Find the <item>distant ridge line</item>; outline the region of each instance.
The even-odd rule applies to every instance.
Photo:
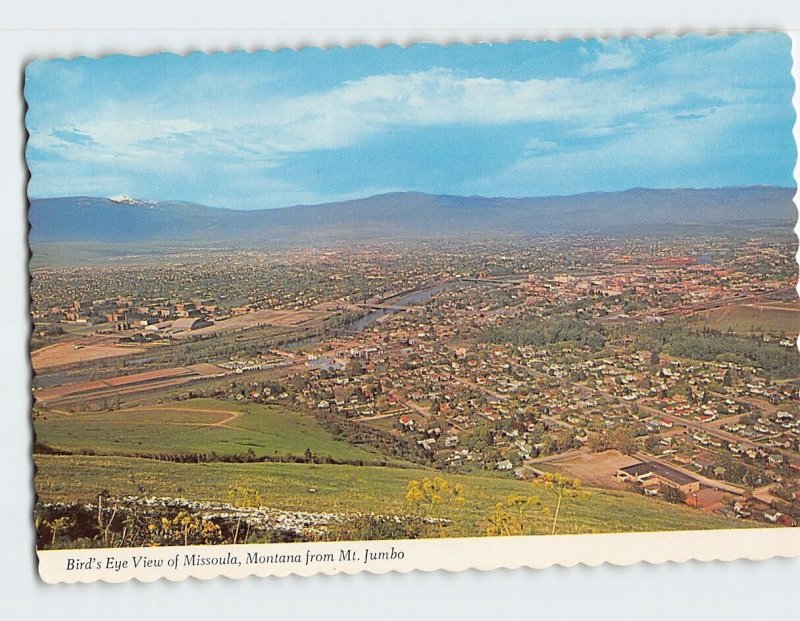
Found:
[[[285,245],[404,238],[433,238],[478,234],[525,234],[591,232],[659,232],[687,226],[738,229],[757,226],[788,226],[790,231],[798,217],[793,201],[795,188],[771,186],[686,189],[633,188],[617,192],[591,192],[572,195],[523,198],[439,195],[416,192],[393,192],[344,201],[247,210],[212,207],[185,201],[149,201],[128,197],[121,200],[85,196],[29,199],[30,242],[37,243],[81,242],[142,243],[170,241],[183,242],[219,242],[246,245],[280,244]]]

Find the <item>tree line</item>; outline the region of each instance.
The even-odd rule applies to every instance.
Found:
[[[479,336],[480,342],[495,343],[513,343],[517,345],[540,346],[564,342],[577,343],[593,350],[601,349],[605,345],[606,337],[603,327],[597,322],[565,316],[556,317],[524,319],[503,325],[486,328]]]

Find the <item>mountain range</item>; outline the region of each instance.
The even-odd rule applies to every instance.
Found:
[[[30,243],[88,242],[137,244],[178,242],[183,243],[217,243],[237,246],[288,245],[410,238],[454,237],[467,235],[573,233],[640,233],[685,230],[732,230],[793,227],[798,217],[793,202],[794,188],[751,186],[710,189],[644,189],[532,198],[506,198],[468,197],[407,192],[393,193],[346,201],[268,209],[232,210],[179,201],[143,201],[123,195],[111,198],[73,197],[30,199]]]

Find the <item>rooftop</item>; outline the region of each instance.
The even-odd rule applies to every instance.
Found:
[[[661,463],[651,461],[631,465],[620,469],[622,471],[632,476],[638,477],[650,473],[671,481],[679,485],[684,485],[698,481],[697,479],[689,475]]]

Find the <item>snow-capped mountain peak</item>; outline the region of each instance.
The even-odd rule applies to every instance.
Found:
[[[155,205],[155,201],[137,199],[128,195],[122,194],[121,195],[109,196],[108,199],[112,201],[117,203],[121,203],[133,205],[139,205],[151,207]]]

